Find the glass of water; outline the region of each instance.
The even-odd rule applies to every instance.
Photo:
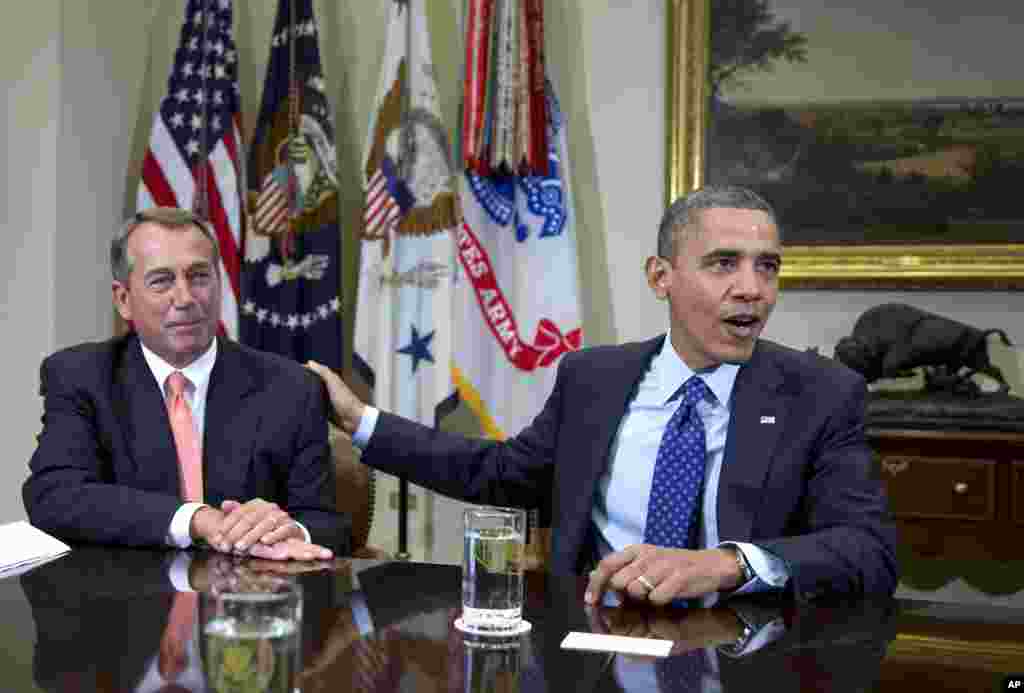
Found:
[[[462,693],[509,693],[521,691],[522,653],[518,637],[513,645],[498,648],[478,647],[469,643],[464,643],[463,669],[461,673],[463,677]]]
[[[530,625],[521,618],[524,591],[523,574],[525,511],[519,509],[483,506],[467,508],[464,512],[464,545],[462,599],[462,616],[456,623],[457,628],[471,633],[505,635],[526,631]]]
[[[292,693],[296,685],[297,669],[300,664],[300,638],[302,618],[302,587],[291,577],[273,576],[258,580],[234,580],[227,584],[214,587],[213,591],[202,596],[202,656],[208,684],[212,690],[221,693]]]

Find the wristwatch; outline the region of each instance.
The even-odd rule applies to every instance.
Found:
[[[755,574],[742,551],[737,546],[731,546],[731,548],[734,553],[736,561],[742,575],[740,586],[744,585],[755,577]]]

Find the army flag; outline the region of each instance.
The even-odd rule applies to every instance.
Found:
[[[376,406],[433,427],[439,415],[437,408],[454,399],[450,372],[452,287],[454,264],[453,230],[458,215],[448,140],[440,115],[423,0],[389,1],[382,72],[367,136],[362,167],[365,201],[361,233],[361,258],[353,360],[354,368],[372,388]],[[385,475],[378,486],[384,494],[395,482]]]
[[[240,150],[240,103],[237,78],[237,56],[232,27],[232,5],[230,0],[188,0],[178,46],[168,82],[168,91],[159,104],[144,157],[136,204],[138,211],[158,206],[190,209],[211,222],[217,236],[221,257],[221,275],[223,279],[221,330],[234,339],[238,336],[239,258],[243,221]]]
[[[454,316],[458,337],[455,344],[453,371],[459,399],[474,411],[486,435],[499,440],[520,432],[539,412],[553,388],[559,356],[583,346],[573,206],[568,173],[566,120],[545,70],[543,0],[467,0],[465,19],[465,48],[460,162],[464,166],[460,196],[463,220],[456,234],[458,265]]]
[[[319,53],[318,31],[311,0],[279,0],[258,122],[250,152],[248,171],[249,226],[246,237],[242,276],[241,341],[251,346],[288,356],[302,362],[312,358],[340,372],[342,365],[342,339],[340,285],[340,239],[338,217],[338,178],[333,128]]]
[[[454,347],[453,373],[459,398],[473,410],[488,437],[500,440],[517,433],[539,413],[554,385],[557,361],[563,353],[581,348],[583,341],[579,295],[573,205],[568,176],[566,122],[551,84],[546,82],[546,141],[548,145],[546,173],[518,175],[493,170],[485,176],[466,169],[461,195],[463,219],[456,238],[459,267],[454,314],[458,338]]]

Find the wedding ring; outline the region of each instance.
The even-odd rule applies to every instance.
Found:
[[[647,577],[643,575],[639,575],[634,579],[638,582],[649,592],[651,592],[655,589],[655,585],[653,585]]]

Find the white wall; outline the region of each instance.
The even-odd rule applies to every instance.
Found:
[[[122,214],[134,133],[139,126],[148,135],[149,124],[138,123],[139,104],[148,61],[148,38],[154,11],[149,3],[61,2],[61,67],[57,183],[61,195],[56,209],[57,237],[54,249],[55,347],[60,348],[83,341],[107,339],[112,333],[111,278],[109,268],[109,241]]]
[[[39,426],[37,365],[43,355],[61,346],[110,334],[111,320],[106,245],[110,230],[128,206],[154,106],[163,93],[181,18],[180,0],[128,3],[109,0],[39,0],[19,8],[19,22],[5,22],[0,75],[7,97],[5,137],[7,168],[5,237],[13,251],[0,255],[0,275],[4,284],[0,316],[7,347],[0,369],[5,385],[0,401],[11,446],[0,472],[0,521],[23,516],[19,490]],[[664,305],[651,300],[642,276],[642,262],[651,251],[664,200],[664,0],[641,1],[547,0],[547,57],[569,124],[572,183],[576,200],[586,336],[591,344],[646,338],[665,328]],[[321,49],[336,111],[343,218],[351,223],[359,214],[358,163],[382,55],[383,3],[315,1],[322,30]],[[980,327],[1004,327],[1015,341],[1024,344],[1024,292],[962,292],[785,291],[766,335],[799,348],[818,346],[827,355],[863,310],[882,301],[902,300]],[[253,127],[268,53],[267,42],[276,2],[235,2],[246,124]],[[460,0],[428,3],[444,116],[452,123],[456,114],[457,16]],[[457,560],[458,547],[436,547],[433,556]],[[393,515],[384,507],[380,528],[393,537]],[[432,531],[441,541],[454,534],[447,520]],[[345,261],[351,272],[356,255],[348,246]]]
[[[4,111],[3,144],[5,176],[2,201],[4,250],[0,255],[0,323],[4,337],[3,358],[0,362],[0,382],[4,383],[0,403],[0,414],[3,418],[4,461],[0,468],[0,522],[24,517],[19,485],[26,475],[28,459],[33,450],[41,412],[38,390],[37,368],[41,357],[53,349],[55,332],[54,254],[57,188],[57,139],[60,108],[58,87],[61,71],[59,56],[59,0],[39,0],[19,9],[17,21],[11,16],[0,25],[0,43],[6,59],[0,61],[0,84],[7,101]]]

